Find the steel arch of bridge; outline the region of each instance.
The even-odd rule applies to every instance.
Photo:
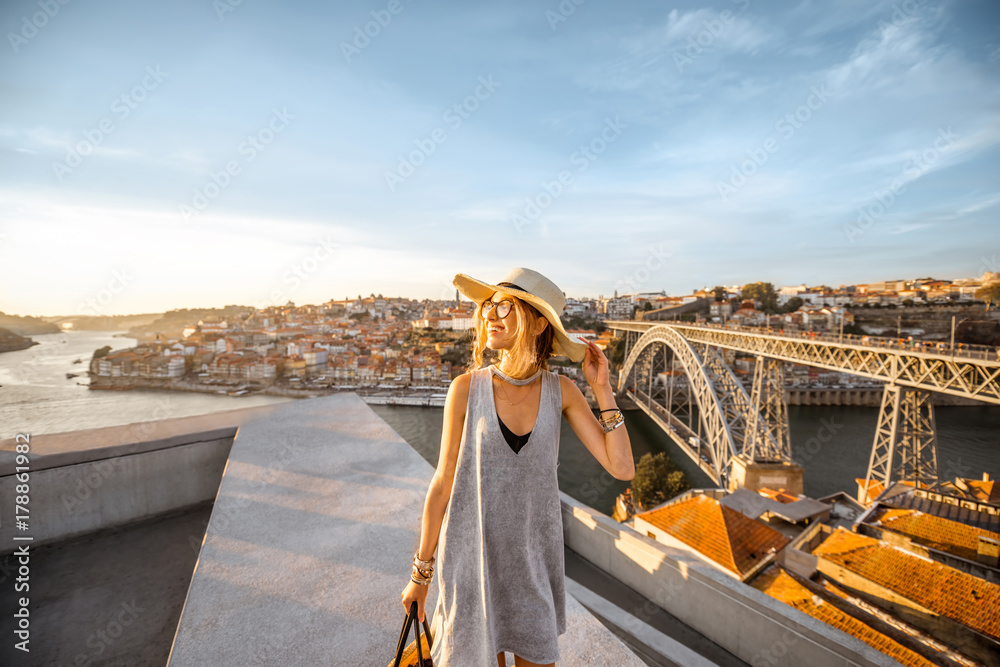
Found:
[[[930,351],[902,349],[858,342],[805,338],[762,331],[699,326],[690,324],[631,321],[607,321],[607,326],[613,330],[643,333],[656,326],[669,326],[693,343],[728,349],[759,356],[831,370],[839,371],[896,385],[959,396],[1000,405],[1000,359],[975,358]]]
[[[742,385],[715,350],[706,345],[694,345],[671,327],[657,325],[641,335],[630,350],[619,374],[619,392],[623,390],[626,380],[637,369],[637,364],[642,356],[656,346],[665,346],[672,351],[686,373],[691,394],[697,405],[701,430],[699,443],[707,443],[708,462],[703,461],[701,449],[695,450],[685,437],[691,437],[688,430],[672,423],[669,415],[662,414],[665,410],[654,411],[645,392],[637,392],[636,404],[661,425],[671,438],[720,486],[727,486],[731,462],[734,457],[768,443],[765,448],[773,450],[779,447],[763,419],[751,419],[753,407],[751,400]]]

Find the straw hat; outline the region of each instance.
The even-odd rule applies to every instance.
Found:
[[[512,295],[534,306],[548,321],[553,328],[553,348],[556,355],[566,356],[573,361],[578,362],[584,358],[587,344],[577,337],[567,333],[562,324],[560,318],[565,306],[565,299],[561,290],[550,280],[536,271],[521,267],[510,270],[497,284],[485,283],[464,274],[457,274],[453,281],[454,286],[463,294],[479,305],[498,291]]]

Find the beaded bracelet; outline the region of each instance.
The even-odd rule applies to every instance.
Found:
[[[619,418],[622,418],[622,414],[620,410],[616,408],[613,415],[609,417],[605,418],[603,417],[599,417],[599,421],[602,423],[609,423]]]

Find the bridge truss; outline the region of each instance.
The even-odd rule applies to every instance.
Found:
[[[931,394],[938,392],[1000,404],[1000,360],[967,358],[940,353],[891,348],[880,344],[845,343],[761,332],[660,322],[614,321],[607,325],[626,334],[626,358],[619,376],[619,389],[632,391],[636,402],[719,486],[727,485],[733,458],[767,462],[792,461],[782,362],[791,362],[858,375],[886,383],[862,498],[876,483],[883,489],[900,480],[931,489],[938,483],[935,425]],[[718,351],[728,349],[756,356],[753,387],[749,396]],[[663,368],[665,381],[657,382],[655,377]],[[679,366],[684,376],[675,374]]]

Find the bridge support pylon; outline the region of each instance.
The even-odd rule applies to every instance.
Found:
[[[858,501],[867,504],[883,490],[898,482],[912,483],[918,488],[935,488],[939,481],[938,474],[936,436],[936,425],[931,392],[887,383],[884,390],[876,432],[865,482],[858,487]]]
[[[730,490],[740,487],[755,491],[765,487],[798,495],[803,493],[803,467],[792,460],[791,453],[787,403],[784,394],[784,370],[782,361],[757,355],[750,404],[746,442],[743,452],[733,459],[730,480]]]
[[[751,398],[748,433],[757,433],[760,426],[771,432],[772,438],[753,438],[745,450],[752,461],[774,462],[779,461],[791,461],[790,439],[787,404],[784,393],[784,370],[782,361],[757,355]]]

